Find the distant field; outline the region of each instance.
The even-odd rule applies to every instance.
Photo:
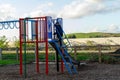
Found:
[[[120,37],[120,33],[108,33],[96,32],[93,32],[89,33],[75,33],[67,34],[68,37],[72,35],[75,35],[77,39],[78,38],[96,38],[109,37]]]
[[[95,44],[98,45],[96,44],[107,45],[120,45],[119,41],[120,43],[120,37],[106,37],[104,38],[81,38],[73,39],[69,39],[70,43],[74,45],[86,44],[91,43],[91,44]]]

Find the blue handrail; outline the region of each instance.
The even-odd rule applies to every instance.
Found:
[[[64,53],[62,53],[61,48],[59,44],[53,40],[49,42],[53,43],[59,54],[64,62],[67,69],[70,74],[72,74],[74,70],[74,73],[77,73],[77,71],[74,65],[73,64],[72,59],[68,53],[64,48],[62,48],[64,51]],[[69,62],[71,66],[68,65],[66,59],[65,58],[66,56],[69,60],[67,61]],[[72,68],[71,69],[71,67],[72,67]]]
[[[63,34],[64,38],[60,35],[60,31],[57,29],[56,28],[56,32],[58,36],[58,38],[62,40],[65,46],[64,49],[65,47],[67,51],[69,46],[69,48],[71,48],[70,54],[73,50],[69,40],[68,39],[64,31],[63,30],[62,28],[61,30]],[[64,41],[65,40],[65,38],[68,44],[68,46],[66,45]]]

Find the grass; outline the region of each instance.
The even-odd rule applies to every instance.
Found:
[[[15,64],[19,64],[19,61],[15,60],[0,60],[0,64],[1,66],[4,65],[10,65]]]
[[[96,32],[92,32],[90,33],[75,33],[67,34],[67,36],[72,35],[74,34],[76,37],[77,38],[94,38],[107,37],[120,37],[120,34],[118,33],[108,33]]]
[[[17,55],[14,53],[4,53],[6,54],[2,54],[2,60],[0,60],[0,65],[13,64],[14,64],[18,63],[19,65],[19,58],[17,61]],[[27,53],[26,56],[26,62],[28,63],[36,61],[35,60],[35,54],[33,53]],[[55,54],[51,53],[49,53],[49,58],[48,56],[49,61],[54,61],[55,59]],[[39,61],[45,61],[45,54],[44,53],[40,53],[39,56]],[[23,61],[24,59],[24,54],[23,56]]]
[[[17,60],[16,55],[17,54],[2,54],[2,60],[0,60],[0,65],[4,65],[15,64],[19,64],[19,60]],[[92,61],[97,61],[98,63],[98,54],[88,53],[77,53],[77,60],[80,61],[87,61],[85,60],[89,61],[87,60]],[[31,53],[27,53],[26,56],[27,61],[26,62],[28,63],[36,61],[35,60],[35,54]],[[103,55],[102,58],[103,62],[108,62],[106,63],[110,62],[109,63],[114,61],[114,58],[111,57],[106,55],[107,56]],[[49,61],[55,61],[55,53],[49,53],[49,57],[48,55]],[[43,53],[41,54],[39,54],[39,61],[45,61],[45,54]],[[71,55],[74,59],[74,54],[72,54]]]

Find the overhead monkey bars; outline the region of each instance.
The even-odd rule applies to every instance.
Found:
[[[0,21],[0,30],[7,29],[15,29],[13,28],[19,29],[19,20],[13,20],[9,21]]]

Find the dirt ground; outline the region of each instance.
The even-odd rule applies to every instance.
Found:
[[[70,75],[65,69],[64,73],[58,72],[56,70],[56,66],[53,64],[49,64],[49,73],[47,76],[45,73],[45,64],[40,64],[40,73],[38,73],[40,74],[36,73],[35,68],[35,64],[27,64],[27,78],[24,78],[24,76],[20,76],[19,73],[19,65],[14,65],[0,66],[0,80],[120,80],[120,64],[105,64],[93,63],[89,63],[83,66],[80,66],[79,70],[77,67],[78,73],[79,74]]]

